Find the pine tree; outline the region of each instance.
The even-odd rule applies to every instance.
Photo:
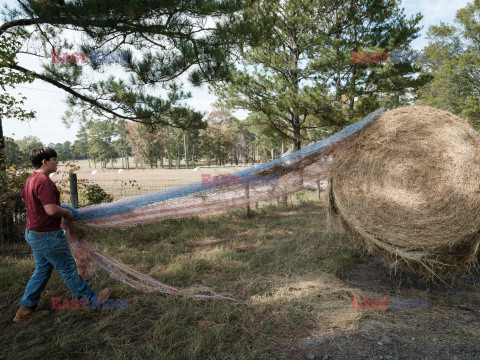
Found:
[[[480,20],[480,0],[476,0],[457,12],[456,19],[459,27],[442,23],[429,28],[428,34],[429,42],[425,50],[425,59],[424,72],[433,77],[433,80],[419,91],[420,97],[419,104],[432,106],[446,110],[470,120],[480,130]]]
[[[55,0],[17,1],[19,7],[6,10],[0,30],[0,38],[2,42],[28,38],[20,47],[9,52],[6,60],[1,63],[1,69],[20,74],[29,75],[62,89],[69,95],[68,102],[71,108],[65,117],[66,121],[85,118],[114,118],[181,127],[186,124],[176,122],[176,118],[162,116],[179,101],[187,98],[191,95],[182,91],[179,77],[187,75],[192,84],[197,85],[222,78],[228,71],[227,55],[233,41],[238,41],[238,34],[245,31],[236,21],[241,18],[233,16],[244,7],[244,0],[227,1],[211,0],[158,1],[144,0],[73,0],[68,2]],[[19,50],[35,59],[44,58],[41,71],[36,71],[33,62],[20,63],[17,57]],[[146,90],[160,88],[166,95],[162,96]],[[111,64],[112,55],[115,61],[122,60],[120,64]],[[111,69],[112,75],[101,75]],[[91,61],[95,52],[98,61]]]
[[[280,134],[281,138],[293,143],[296,150],[300,150],[303,140],[322,136],[325,129],[337,128],[364,115],[379,106],[379,98],[414,89],[424,83],[423,79],[402,83],[400,79],[417,71],[411,65],[385,64],[352,64],[351,52],[366,49],[373,51],[388,52],[394,49],[407,49],[410,42],[418,35],[420,14],[408,21],[395,0],[295,0],[275,1],[259,0],[246,11],[252,20],[269,24],[264,27],[264,43],[239,48],[238,52],[241,60],[226,81],[212,85],[220,99],[220,104],[230,109],[244,109],[250,111],[253,121],[265,128],[267,132]],[[312,137],[307,132],[318,133]]]

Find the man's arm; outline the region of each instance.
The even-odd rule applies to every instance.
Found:
[[[49,205],[44,205],[44,208],[47,214],[48,215],[54,217],[63,217],[68,219],[72,219],[73,215],[71,211],[66,209],[64,209],[57,205],[53,204],[47,204]]]

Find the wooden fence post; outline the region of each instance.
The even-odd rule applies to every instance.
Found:
[[[78,194],[77,177],[77,174],[73,173],[70,173],[69,175],[70,187],[71,201],[72,205],[74,208],[78,208],[79,207]]]
[[[316,180],[318,181],[315,183],[317,183],[318,199],[321,200],[321,191],[320,180]]]
[[[250,205],[250,204],[248,201],[247,206],[247,217],[251,217],[252,215]],[[249,185],[248,184],[245,188],[245,191],[246,197],[248,200],[249,201]]]

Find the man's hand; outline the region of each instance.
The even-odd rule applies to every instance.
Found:
[[[63,217],[67,219],[73,219],[73,215],[72,211],[63,209],[67,212],[66,213]]]
[[[69,211],[70,212],[69,217],[65,217],[66,219],[73,220],[77,220],[79,216],[78,212],[75,208],[71,206],[66,204],[62,204],[61,207],[61,208]]]
[[[67,219],[71,219],[73,218],[73,214],[70,210],[64,209],[57,205],[53,204],[47,204],[49,205],[44,205],[44,208],[47,214],[48,215],[54,217],[63,217]]]

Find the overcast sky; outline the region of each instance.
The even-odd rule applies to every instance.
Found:
[[[65,93],[59,89],[36,79],[32,84],[22,84],[15,89],[26,97],[25,108],[36,112],[36,119],[30,122],[23,122],[13,119],[3,119],[4,135],[16,139],[20,139],[28,135],[36,135],[44,144],[68,141],[74,142],[78,128],[75,124],[69,129],[62,123],[61,117],[67,108],[64,102],[66,98]],[[426,43],[426,32],[429,26],[443,22],[452,23],[457,10],[466,6],[469,1],[463,0],[425,0],[421,1],[403,0],[402,4],[408,17],[419,12],[423,14],[421,37],[412,43],[414,49],[421,50]],[[185,102],[198,111],[210,112],[215,99],[214,95],[209,94],[207,88],[194,88],[186,86],[185,90],[192,92],[192,98]],[[0,4],[16,5],[15,0],[1,0]]]

